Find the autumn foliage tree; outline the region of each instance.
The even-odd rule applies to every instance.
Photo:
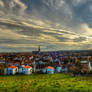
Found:
[[[82,69],[82,72],[86,74],[89,73],[89,69],[88,64],[85,64]]]
[[[71,66],[69,70],[73,73],[76,74],[80,73],[82,68],[82,66],[80,62],[81,61],[76,58],[75,61],[74,65]]]

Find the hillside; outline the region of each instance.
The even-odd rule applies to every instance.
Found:
[[[0,91],[3,92],[39,92],[37,91],[42,92],[92,92],[92,79],[89,77],[73,77],[69,75],[65,74],[52,74],[54,75],[42,74],[44,75],[40,74],[39,75],[37,74],[35,74],[33,75],[26,76],[26,75],[8,76],[0,76]]]

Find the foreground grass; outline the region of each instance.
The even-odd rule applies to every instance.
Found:
[[[92,81],[91,77],[73,77],[69,75],[61,74],[52,74],[54,75],[50,74],[52,75],[44,74],[36,74],[32,75],[28,75],[30,76],[25,75],[7,76],[0,76],[0,92],[92,92]]]

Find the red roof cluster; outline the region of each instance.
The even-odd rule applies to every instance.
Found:
[[[13,65],[9,67],[13,69],[17,67]]]

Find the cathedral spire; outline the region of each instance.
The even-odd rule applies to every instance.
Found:
[[[40,52],[40,44],[38,47],[38,52]]]

